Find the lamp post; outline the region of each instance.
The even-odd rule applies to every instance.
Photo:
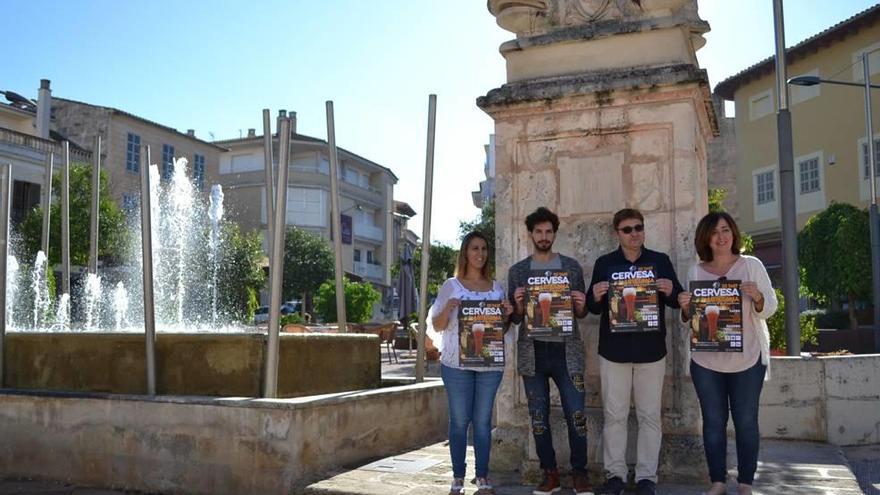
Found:
[[[801,76],[789,79],[788,83],[792,85],[805,86],[813,86],[821,83],[861,87],[864,91],[866,134],[868,152],[869,186],[870,195],[869,218],[872,274],[872,295],[875,351],[880,353],[880,220],[878,220],[878,213],[875,170],[876,160],[873,133],[872,111],[871,88],[880,88],[880,85],[873,85],[870,80],[869,59],[870,54],[878,50],[872,50],[862,54],[864,83],[823,79],[816,76]]]

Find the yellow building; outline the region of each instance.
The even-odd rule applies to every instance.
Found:
[[[802,228],[810,217],[825,209],[832,201],[849,203],[864,208],[869,204],[869,186],[863,91],[857,87],[821,84],[810,87],[790,86],[789,104],[793,129],[793,146],[798,229]],[[754,237],[757,256],[765,262],[775,279],[781,276],[780,188],[777,155],[775,61],[772,56],[723,81],[715,87],[716,94],[735,103],[735,130],[736,136],[738,221],[740,228]],[[876,5],[817,34],[787,50],[788,77],[805,75],[850,82],[864,82],[861,54],[880,48],[880,5]],[[873,84],[880,82],[880,51],[871,53],[869,63]],[[880,157],[880,125],[875,124],[873,140]],[[880,92],[873,95],[873,113],[880,116]]]

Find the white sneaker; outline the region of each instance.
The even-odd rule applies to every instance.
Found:
[[[478,488],[475,495],[495,495],[496,491],[495,493],[493,486],[489,482],[487,478],[476,478],[475,482]]]
[[[464,483],[464,478],[453,478],[453,480],[450,489],[449,495],[463,495]]]

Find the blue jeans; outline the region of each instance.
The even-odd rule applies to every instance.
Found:
[[[534,341],[535,355],[535,376],[523,376],[531,422],[531,428],[541,469],[557,469],[556,457],[553,445],[549,419],[550,409],[549,379],[553,379],[559,392],[568,429],[568,436],[571,455],[570,459],[572,471],[586,472],[587,450],[584,379],[582,374],[569,374],[567,369],[564,342],[552,342]]]
[[[755,365],[744,371],[733,373],[717,372],[703,367],[691,361],[690,367],[692,378],[700,403],[703,421],[703,443],[711,481],[716,482],[726,482],[727,469],[726,464],[728,411],[732,416],[734,421],[737,457],[738,483],[752,485],[756,471],[759,448],[758,406],[766,369],[759,358]]]
[[[473,423],[473,435],[476,477],[487,477],[491,444],[492,414],[496,393],[502,379],[502,371],[476,371],[453,368],[441,364],[441,376],[444,383],[448,401],[449,417],[449,445],[454,477],[465,478],[466,464],[465,460],[469,425]]]

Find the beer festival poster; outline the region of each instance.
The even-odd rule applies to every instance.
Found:
[[[625,265],[613,267],[609,271],[609,287],[608,296],[610,331],[614,333],[659,331],[659,308],[655,269],[654,265]]]
[[[573,331],[573,308],[569,275],[568,271],[544,270],[531,270],[528,280],[527,329],[529,337],[570,335]]]
[[[463,367],[496,367],[503,368],[505,363],[503,335],[504,312],[501,300],[461,300],[458,312],[459,332],[459,364]]]
[[[690,307],[691,317],[691,350],[697,352],[742,352],[743,348],[742,333],[742,311],[741,280],[699,280],[690,282],[690,289],[692,296]]]

